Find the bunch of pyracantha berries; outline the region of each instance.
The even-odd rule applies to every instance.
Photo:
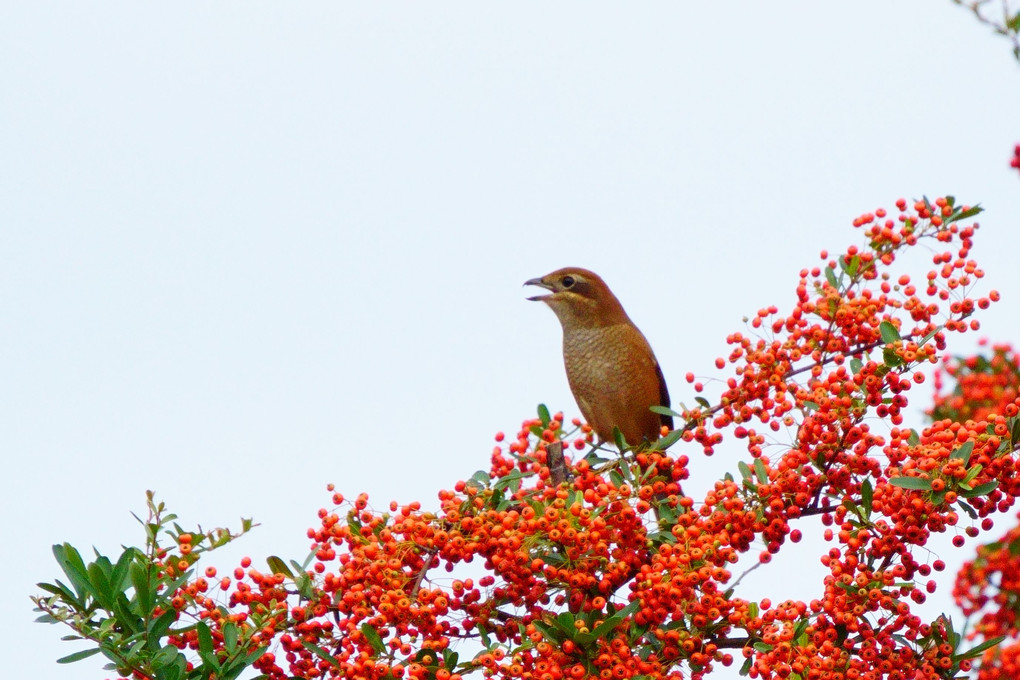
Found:
[[[989,359],[946,360],[950,338],[979,327],[973,316],[1000,296],[970,297],[984,273],[970,257],[977,211],[946,197],[862,215],[854,221],[866,242],[801,271],[793,309],[782,314],[775,306],[758,311],[746,332],[728,336],[729,354],[715,363],[725,375],[705,386],[689,373],[697,404],[673,413],[678,427],[651,446],[617,453],[593,446],[589,428],[543,408],[510,439],[498,434],[489,469],[440,492],[438,510],[392,503],[386,513],[371,508],[364,494],[349,502],[338,491],[308,534],[313,552],[303,564],[269,557],[267,570],[256,570],[247,557],[231,575],[219,577],[213,566],[196,578],[199,554],[233,538],[226,532],[185,532],[150,498],[147,548],[87,565],[70,545],[55,550],[72,584],[41,584],[50,594],[35,599],[46,620],[69,623],[111,660],[112,667],[139,678],[233,677],[250,665],[269,678],[412,678],[447,680],[473,673],[495,678],[701,678],[733,664],[751,677],[832,680],[949,678],[979,667],[984,678],[1020,678],[1019,648],[1002,645],[1002,636],[1016,637],[1020,592],[1017,530],[982,550],[959,576],[955,593],[969,613],[985,612],[971,636],[955,630],[946,615],[925,622],[916,612],[946,564],[925,547],[934,534],[949,532],[955,547],[991,528],[990,514],[1009,511],[1020,491],[1017,356],[1002,347]],[[819,557],[826,572],[811,601],[744,600],[737,584],[741,570],[767,565],[780,550],[794,550],[808,531],[829,544]],[[685,494],[689,456],[712,453],[726,442],[733,448],[733,470],[695,497]],[[909,390],[925,381],[924,364],[939,366],[933,421],[921,432],[903,425]],[[899,257],[923,244],[933,253],[931,269],[921,282],[895,271]]]

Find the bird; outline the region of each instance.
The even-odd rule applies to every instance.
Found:
[[[527,298],[547,304],[560,320],[563,333],[563,357],[569,385],[582,414],[601,442],[614,443],[614,428],[618,428],[626,444],[633,447],[658,441],[663,426],[673,430],[673,417],[650,411],[653,406],[670,407],[670,398],[662,370],[646,338],[630,319],[619,301],[604,281],[594,272],[579,267],[566,267],[527,281],[524,285],[546,288],[551,293]]]

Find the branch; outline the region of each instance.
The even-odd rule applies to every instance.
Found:
[[[565,458],[563,452],[563,443],[560,439],[547,446],[547,465],[550,471],[550,480],[556,487],[572,478],[567,468]]]

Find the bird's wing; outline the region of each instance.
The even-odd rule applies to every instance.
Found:
[[[663,373],[657,361],[655,363],[655,371],[658,382],[659,394],[659,403],[661,406],[670,407],[671,405],[669,393]],[[666,425],[670,430],[674,430],[674,421],[671,415],[660,414],[660,420],[662,425]]]

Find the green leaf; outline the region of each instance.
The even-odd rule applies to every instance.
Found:
[[[86,595],[96,598],[96,594],[94,588],[90,582],[84,562],[76,549],[67,542],[62,545],[54,545],[52,549],[58,563],[70,581],[79,599],[83,600]]]
[[[879,331],[882,339],[886,344],[897,343],[901,342],[901,338],[899,332],[896,328],[895,325],[888,321],[882,321],[879,326]]]
[[[224,643],[227,653],[233,655],[237,649],[238,633],[238,629],[236,624],[231,621],[228,621],[222,625],[222,631],[224,638]]]
[[[858,255],[853,255],[848,263],[843,256],[839,258],[838,263],[843,272],[847,273],[851,278],[855,276],[860,264],[860,259]]]
[[[175,592],[186,584],[192,577],[195,569],[189,569],[168,584],[164,584],[164,592],[171,593]]]
[[[711,405],[709,401],[703,397],[699,396],[695,396],[695,401],[698,405],[706,409],[711,409]]]
[[[268,647],[261,647],[251,651],[245,656],[243,660],[245,667],[250,666],[268,651]],[[257,678],[252,679],[257,680]]]
[[[429,648],[423,648],[416,652],[413,658],[413,660],[422,664],[423,665],[432,667],[437,664],[439,659],[437,651]]]
[[[931,480],[915,477],[896,477],[891,479],[890,478],[890,483],[895,486],[906,489],[921,490],[932,490]]]
[[[443,666],[448,669],[453,669],[457,664],[459,660],[459,654],[447,648],[442,651],[443,657]]]
[[[887,347],[883,349],[883,363],[890,368],[894,368],[904,365],[904,360],[891,348]]]
[[[196,625],[196,629],[199,646],[198,652],[200,657],[204,663],[210,665],[214,670],[219,670],[221,665],[215,653],[210,629],[204,621],[199,621]]]
[[[744,480],[750,480],[752,476],[752,471],[750,467],[743,461],[738,461],[737,466],[738,466],[738,470]]]
[[[849,265],[846,261],[842,256],[837,259],[837,263],[840,269],[845,273],[849,273],[848,268],[849,270]]]
[[[148,570],[145,566],[137,562],[132,562],[129,568],[129,574],[142,615],[147,616],[151,613],[154,607],[154,600]]]
[[[1007,444],[1006,451],[1012,451],[1012,446],[1010,445],[1020,442],[1020,417],[1015,417],[1008,420],[1007,423],[1010,430],[1010,435],[1008,439],[1003,442]]]
[[[962,484],[967,485],[967,488],[970,488],[969,484],[983,469],[983,465],[977,464],[968,469],[968,470],[963,480],[962,479]]]
[[[925,335],[918,343],[919,347],[924,345],[928,342],[939,332],[944,328],[941,326],[939,326],[934,329]]]
[[[761,484],[767,484],[769,481],[768,473],[764,463],[760,458],[755,458],[753,465],[756,476],[758,480]]]
[[[986,496],[997,487],[998,483],[997,481],[990,481],[968,490],[963,490],[959,495],[965,498],[972,498],[980,496]],[[961,484],[961,488],[965,485]]]
[[[574,624],[575,620],[574,615],[568,611],[559,613],[553,620],[553,623],[562,631],[566,634],[568,638],[573,638],[578,632]]]
[[[163,613],[160,617],[149,623],[149,633],[150,641],[157,641],[165,636],[171,625],[175,622],[177,614],[176,610],[171,609]]]
[[[499,491],[509,488],[514,492],[520,489],[522,479],[533,476],[535,474],[530,472],[526,473],[519,470],[513,470],[493,484],[493,489]]]
[[[301,644],[307,649],[324,660],[325,660],[335,667],[339,668],[341,665],[333,656],[319,646],[309,642],[301,640]]]
[[[956,459],[964,461],[965,463],[969,460],[974,448],[974,441],[967,441],[951,454],[950,459]]]
[[[144,622],[140,614],[134,611],[137,607],[137,602],[133,605],[123,593],[118,593],[114,601],[113,612],[119,625],[126,629],[132,634],[140,633],[145,629]]]
[[[306,573],[302,572],[295,580],[295,584],[299,594],[303,599],[310,600],[314,598],[314,588],[312,578]]]
[[[490,649],[492,645],[488,632],[483,625],[479,624],[474,628],[478,631],[480,639],[483,645],[486,649]]]
[[[274,555],[266,558],[267,563],[273,574],[282,574],[294,580],[294,574],[286,563],[279,557]]]
[[[385,645],[378,631],[371,624],[365,623],[360,626],[361,632],[377,654],[381,654],[385,653]]]
[[[803,403],[804,409],[811,412],[819,410],[819,405],[812,401],[805,400]]]
[[[850,360],[850,367],[853,374],[859,374],[863,368],[863,363],[861,359],[853,356]]]
[[[145,640],[141,639],[137,639],[134,643],[129,646],[123,656],[130,658],[139,656],[143,652],[145,645]],[[102,622],[100,627],[101,629],[114,627],[108,625],[113,620],[107,619]],[[135,640],[137,636],[132,636],[122,641],[122,645],[127,645],[131,640]],[[108,655],[106,650],[104,650],[104,654]]]
[[[676,544],[678,539],[676,537],[671,531],[662,530],[647,534],[646,537],[652,544],[657,545],[667,544],[672,545]]]
[[[824,274],[827,281],[833,288],[839,288],[839,285],[835,275],[835,273],[831,267],[826,267]]]
[[[58,664],[67,664],[79,661],[83,659],[88,658],[100,652],[101,648],[94,648],[92,649],[82,650],[56,660]]]
[[[962,210],[959,214],[954,216],[954,220],[952,221],[957,221],[967,219],[983,212],[983,208],[979,205],[974,206],[966,210]],[[1017,20],[1015,16],[1014,21]]]
[[[683,433],[682,430],[673,430],[659,439],[651,446],[651,450],[658,451],[662,451],[667,449],[681,439]]]
[[[57,580],[56,584],[37,583],[36,586],[45,591],[58,596],[69,603],[78,603],[72,591]]]
[[[484,471],[478,470],[466,482],[466,486],[472,486],[478,489],[483,489],[488,488],[491,479],[489,473]]]
[[[102,606],[108,610],[112,610],[114,605],[114,600],[113,591],[108,577],[109,559],[104,562],[98,560],[88,565],[87,570],[89,580],[95,590],[97,598]]]
[[[110,580],[112,589],[116,592],[120,593],[126,590],[129,577],[129,568],[134,563],[134,559],[138,551],[134,548],[127,548],[121,555],[113,569]]]
[[[627,617],[632,615],[638,611],[640,607],[640,602],[636,600],[606,619],[592,630],[589,634],[593,640],[598,640],[605,639],[606,635],[620,625]]]
[[[962,500],[958,500],[957,505],[959,505],[964,512],[973,520],[978,520],[978,514],[976,510],[969,504]]]
[[[660,415],[664,415],[682,419],[685,417],[669,407],[665,406],[658,405],[654,405],[649,408],[653,412]]]
[[[168,666],[175,663],[180,653],[178,649],[172,645],[167,645],[159,650],[153,657],[153,661],[157,664]]]
[[[918,446],[920,442],[919,436],[916,430],[911,428],[910,430],[910,434],[907,441],[910,446]]]
[[[619,427],[613,427],[613,438],[616,446],[620,452],[624,452],[628,449],[627,444]]]
[[[560,644],[565,640],[565,637],[559,629],[542,621],[536,620],[531,623],[546,638]]]
[[[981,655],[984,651],[1001,643],[1005,638],[1005,636],[1001,636],[988,640],[968,650],[961,655],[964,658],[974,658]]]
[[[866,518],[870,516],[872,512],[873,492],[873,488],[870,480],[864,479],[861,485],[861,490],[862,504]]]
[[[184,672],[184,668],[174,663],[169,663],[156,668],[155,673],[155,680],[181,680],[182,675]],[[182,664],[184,662],[182,657]]]
[[[621,487],[626,483],[621,473],[618,470],[614,469],[610,471],[610,480],[617,489]]]
[[[542,555],[540,558],[544,563],[556,566],[564,565],[567,561],[566,556],[562,554],[553,552]]]
[[[552,419],[548,407],[544,404],[540,403],[537,408],[538,416],[544,428],[548,427]]]

